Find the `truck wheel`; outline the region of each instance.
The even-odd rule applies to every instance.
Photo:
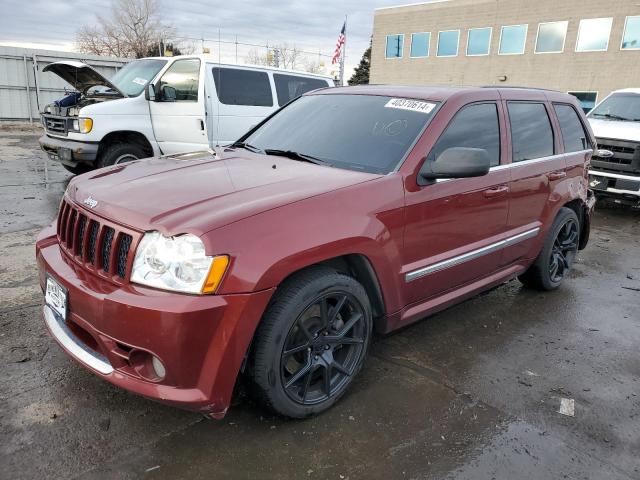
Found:
[[[265,313],[255,336],[253,360],[251,375],[259,401],[278,414],[295,418],[305,418],[324,412],[337,402],[361,369],[369,346],[372,333],[372,314],[369,300],[363,286],[353,278],[326,267],[317,267],[294,276],[281,287]]]
[[[99,168],[132,161],[139,159],[149,157],[147,155],[142,147],[134,144],[120,143],[115,143],[108,146],[100,156],[97,162],[97,167]]]
[[[71,173],[75,175],[79,175],[87,172],[91,170],[88,166],[80,164],[76,166],[71,166],[64,164],[62,164],[63,168],[64,168]]]
[[[580,230],[579,220],[575,212],[569,208],[563,207],[557,215],[538,256],[529,269],[519,276],[519,280],[526,286],[540,290],[552,290],[558,288],[570,270],[578,250]]]

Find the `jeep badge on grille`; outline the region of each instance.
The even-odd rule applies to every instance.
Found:
[[[89,196],[83,202],[83,204],[87,205],[88,207],[92,209],[96,207],[98,203],[98,201]]]

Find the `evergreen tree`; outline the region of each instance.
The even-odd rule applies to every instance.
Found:
[[[369,84],[369,77],[371,57],[371,45],[372,41],[370,39],[370,45],[364,53],[358,67],[356,68],[352,77],[348,81],[349,85]]]

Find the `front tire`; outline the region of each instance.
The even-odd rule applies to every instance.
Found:
[[[353,278],[326,267],[317,267],[296,275],[282,285],[268,308],[256,333],[251,374],[258,400],[277,414],[295,418],[305,418],[324,412],[337,402],[362,368],[372,336],[372,314],[369,300],[363,286]]]
[[[518,278],[525,286],[540,290],[553,290],[559,287],[569,272],[578,250],[580,230],[580,224],[576,212],[564,206],[557,215],[544,243],[543,247],[533,264]]]
[[[75,166],[71,166],[64,164],[62,164],[63,168],[74,175],[79,175],[87,172],[90,171],[90,167],[86,166],[88,165],[79,164]]]
[[[106,148],[101,154],[97,162],[98,169],[100,168],[117,164],[124,163],[148,157],[144,150],[141,146],[135,144],[121,143],[115,143],[106,147]]]

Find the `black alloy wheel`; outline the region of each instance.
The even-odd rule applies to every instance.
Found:
[[[253,392],[259,402],[278,414],[294,418],[306,418],[324,412],[336,403],[347,390],[363,366],[372,336],[373,320],[370,302],[365,289],[355,278],[325,266],[314,266],[293,275],[279,286],[255,333],[249,363],[248,372],[253,382]]]
[[[561,282],[568,272],[575,258],[578,248],[579,230],[577,222],[573,218],[569,218],[559,231],[553,244],[549,266],[549,275],[552,282]]]
[[[543,245],[536,259],[526,271],[518,277],[523,284],[534,289],[545,290],[552,290],[559,287],[568,274],[577,254],[580,236],[580,223],[577,215],[571,208],[562,207],[548,231]]]
[[[364,310],[357,300],[347,292],[335,291],[320,297],[311,303],[297,319],[287,336],[281,356],[281,378],[287,395],[294,401],[304,405],[312,405],[328,400],[342,389],[348,378],[353,376],[363,351],[367,333],[364,322]]]

